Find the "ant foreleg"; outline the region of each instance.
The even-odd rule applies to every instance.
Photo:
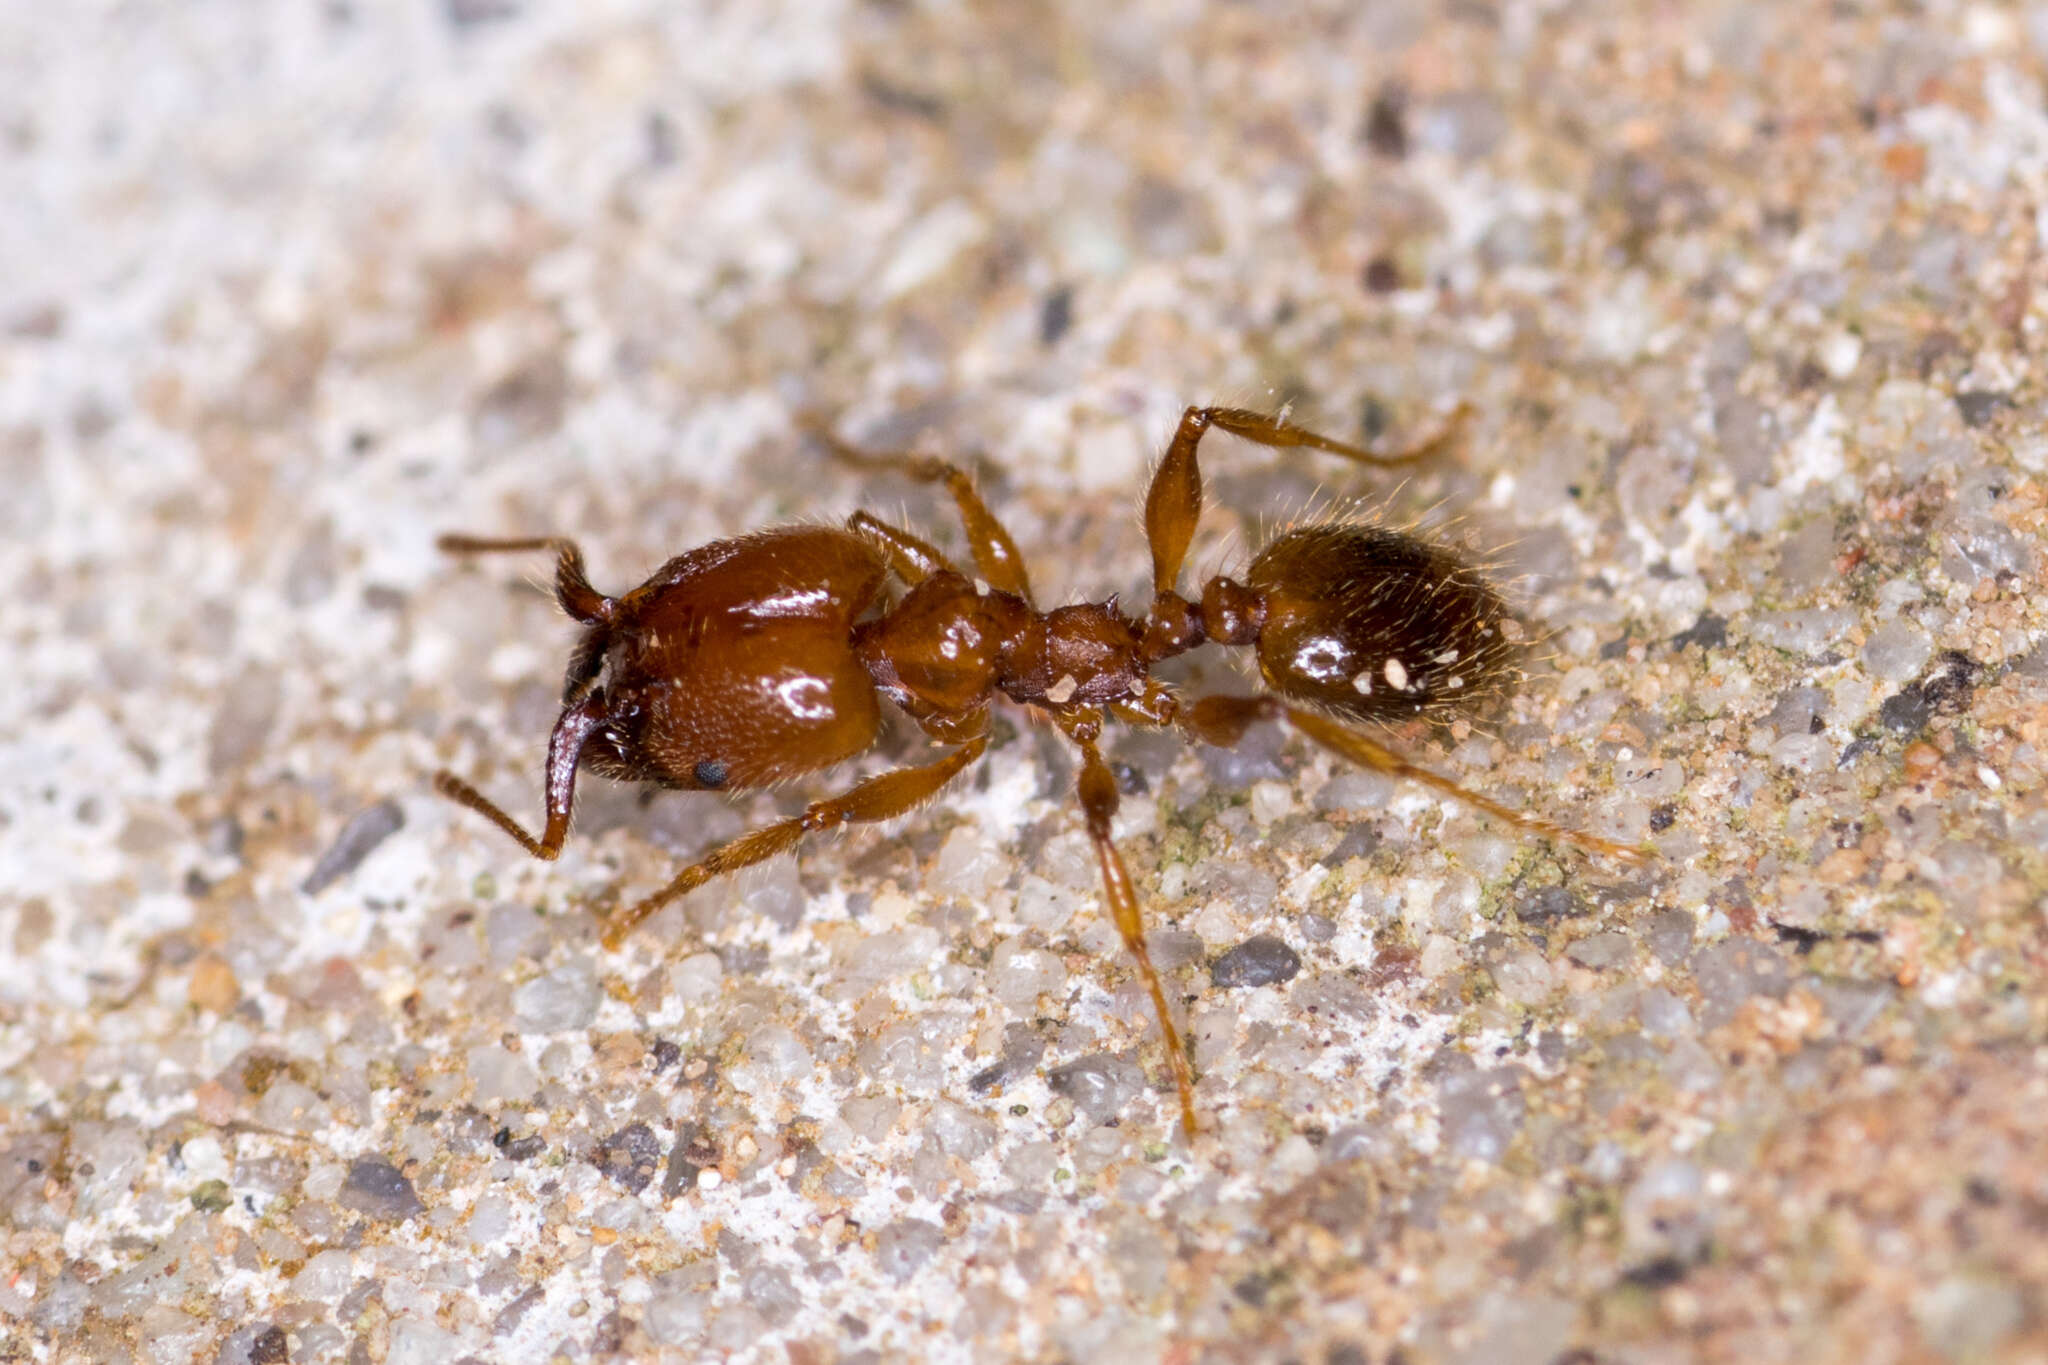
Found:
[[[1212,426],[1258,444],[1279,448],[1307,447],[1331,453],[1364,464],[1388,468],[1420,460],[1439,452],[1455,438],[1472,409],[1461,402],[1438,433],[1395,451],[1376,451],[1322,435],[1279,418],[1244,409],[1190,406],[1185,410],[1170,445],[1152,479],[1145,504],[1145,522],[1154,565],[1154,592],[1161,595],[1173,591],[1202,508],[1202,489],[1197,450],[1202,437]]]
[[[1121,798],[1114,778],[1101,756],[1087,722],[1064,726],[1082,752],[1083,763],[1077,784],[1088,832],[1097,852],[1111,915],[1150,995],[1162,1032],[1179,1102],[1184,1130],[1191,1138],[1197,1131],[1193,1094],[1193,1075],[1180,1034],[1173,1020],[1160,978],[1148,952],[1139,897],[1112,837],[1111,824]]]
[[[581,551],[573,541],[560,537],[484,538],[455,534],[443,534],[436,539],[436,547],[446,553],[459,554],[552,551],[558,555],[555,579],[556,598],[563,610],[573,618],[586,624],[611,620],[615,602],[594,590],[586,577]]]
[[[570,827],[577,770],[585,743],[603,721],[605,712],[602,698],[592,696],[564,710],[551,733],[544,782],[545,821],[543,833],[538,839],[528,834],[508,813],[480,793],[477,789],[447,770],[438,771],[433,780],[437,792],[487,818],[521,845],[533,857],[551,862],[558,857]]]
[[[836,458],[862,470],[897,473],[925,483],[944,483],[954,500],[967,533],[979,576],[993,588],[1032,601],[1028,573],[1012,537],[979,496],[968,473],[942,459],[901,454],[864,452],[842,441],[821,424],[812,431]]]
[[[1522,830],[1597,854],[1639,864],[1653,857],[1655,851],[1591,835],[1512,808],[1408,760],[1351,727],[1308,709],[1287,705],[1272,697],[1209,696],[1199,699],[1182,712],[1181,724],[1194,736],[1219,747],[1234,747],[1250,724],[1265,719],[1283,719],[1313,741],[1358,766],[1420,783]]]
[[[828,831],[844,824],[881,821],[902,815],[934,796],[987,749],[987,736],[983,733],[967,740],[957,749],[929,765],[895,769],[865,780],[840,796],[812,803],[801,815],[745,834],[717,848],[682,872],[660,890],[612,916],[605,925],[603,940],[607,949],[619,949],[626,935],[650,914],[709,881],[790,850],[806,835]]]

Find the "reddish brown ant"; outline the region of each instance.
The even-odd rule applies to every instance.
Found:
[[[1516,811],[1407,761],[1355,726],[1468,712],[1500,694],[1516,676],[1504,601],[1484,577],[1445,549],[1406,532],[1346,520],[1286,530],[1254,556],[1243,582],[1214,576],[1192,601],[1175,590],[1203,502],[1196,448],[1212,426],[1269,447],[1312,447],[1367,465],[1403,464],[1436,450],[1449,433],[1400,452],[1376,453],[1249,410],[1187,408],[1145,499],[1145,524],[1153,562],[1153,600],[1144,618],[1125,616],[1112,601],[1038,609],[1016,544],[959,468],[940,459],[861,453],[820,431],[836,455],[858,466],[946,486],[965,525],[978,577],[964,575],[924,540],[859,511],[839,527],[794,525],[712,543],[674,558],[629,594],[609,598],[589,585],[578,548],[566,539],[441,538],[452,553],[553,550],[556,599],[585,628],[573,651],[545,766],[545,825],[539,839],[453,773],[436,774],[439,791],[487,817],[539,859],[557,858],[569,828],[577,773],[584,766],[606,777],[700,791],[754,789],[851,759],[877,741],[885,697],[951,751],[931,763],[883,772],[790,818],[725,843],[607,922],[603,942],[612,949],[647,915],[708,881],[792,849],[807,834],[899,816],[936,795],[986,750],[991,703],[1000,695],[1049,717],[1080,750],[1078,793],[1113,919],[1153,1000],[1187,1131],[1196,1130],[1190,1065],[1147,948],[1138,894],[1110,835],[1120,791],[1097,746],[1105,715],[1232,747],[1253,722],[1277,717],[1350,762],[1422,783],[1516,826],[1608,856],[1636,859],[1641,851]],[[1183,698],[1150,675],[1154,665],[1206,643],[1254,648],[1267,695]]]

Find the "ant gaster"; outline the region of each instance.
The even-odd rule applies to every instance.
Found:
[[[1190,599],[1176,588],[1203,502],[1197,447],[1213,427],[1270,447],[1310,447],[1368,465],[1399,465],[1437,449],[1450,432],[1401,452],[1376,453],[1249,410],[1193,406],[1185,411],[1144,503],[1154,594],[1145,617],[1126,616],[1113,600],[1039,609],[1015,543],[960,469],[940,459],[861,453],[820,431],[835,454],[855,465],[946,486],[964,522],[977,576],[965,575],[927,542],[862,510],[841,526],[793,525],[711,543],[674,558],[628,594],[606,597],[589,584],[578,547],[566,539],[441,538],[445,552],[554,551],[556,601],[585,628],[569,658],[562,713],[551,735],[545,769],[545,826],[537,839],[468,783],[445,771],[435,777],[439,791],[490,819],[536,858],[556,859],[569,830],[577,772],[694,791],[755,789],[855,758],[878,739],[884,697],[951,751],[931,762],[882,772],[789,818],[724,843],[606,923],[603,942],[613,949],[649,914],[708,881],[793,849],[803,837],[851,823],[889,820],[936,796],[987,749],[991,703],[1000,695],[1051,719],[1079,750],[1078,795],[1113,919],[1153,1000],[1187,1131],[1196,1130],[1191,1067],[1147,947],[1139,896],[1111,836],[1120,790],[1098,748],[1105,717],[1233,747],[1254,721],[1283,719],[1316,743],[1365,768],[1417,781],[1525,830],[1628,860],[1642,851],[1513,810],[1404,759],[1357,726],[1474,711],[1517,677],[1504,602],[1483,576],[1444,549],[1406,532],[1345,519],[1286,530],[1254,557],[1242,582],[1214,576]],[[1152,676],[1153,666],[1206,643],[1254,648],[1265,694],[1185,698]]]

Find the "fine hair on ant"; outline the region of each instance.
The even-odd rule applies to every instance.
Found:
[[[1497,700],[1518,678],[1505,601],[1483,574],[1447,549],[1410,532],[1346,518],[1285,529],[1254,555],[1241,581],[1218,575],[1184,597],[1177,586],[1203,504],[1198,446],[1213,428],[1268,447],[1317,449],[1369,467],[1402,465],[1436,452],[1460,425],[1402,451],[1380,452],[1320,435],[1280,418],[1237,408],[1188,407],[1151,481],[1144,508],[1154,596],[1144,616],[1127,616],[1113,599],[1040,609],[1016,545],[960,468],[939,458],[860,452],[818,427],[828,449],[854,467],[945,486],[965,526],[975,571],[968,575],[918,536],[858,510],[841,526],[795,524],[710,543],[672,559],[631,592],[609,597],[590,586],[579,549],[569,539],[442,536],[439,548],[454,554],[551,551],[556,601],[580,626],[544,768],[545,823],[538,838],[460,777],[440,771],[436,789],[489,819],[537,859],[555,860],[568,836],[578,771],[673,789],[736,791],[763,787],[855,758],[878,740],[886,699],[949,751],[931,762],[895,768],[713,849],[658,890],[608,917],[602,940],[612,950],[647,916],[706,882],[794,849],[806,835],[896,817],[937,796],[987,749],[992,702],[1005,697],[1056,725],[1079,752],[1077,793],[1112,918],[1152,999],[1186,1130],[1195,1133],[1194,1075],[1147,948],[1141,900],[1110,833],[1120,790],[1098,747],[1108,718],[1231,748],[1253,723],[1276,718],[1353,764],[1425,785],[1516,827],[1608,857],[1637,860],[1644,851],[1515,810],[1406,759],[1361,729],[1421,716],[1450,719]],[[1183,696],[1153,676],[1155,665],[1205,644],[1252,648],[1264,690],[1255,696]]]

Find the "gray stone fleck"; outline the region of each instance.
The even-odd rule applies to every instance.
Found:
[[[1457,1057],[1437,1083],[1442,1134],[1445,1150],[1457,1156],[1497,1163],[1522,1127],[1526,1107],[1521,1091],[1521,1071],[1512,1067],[1477,1069],[1468,1058]]]
[[[1249,939],[1220,955],[1211,967],[1211,978],[1216,986],[1226,988],[1266,986],[1291,980],[1300,970],[1302,961],[1298,953],[1275,935],[1263,934]]]
[[[260,666],[246,669],[231,680],[216,710],[208,738],[208,767],[215,776],[226,776],[241,767],[261,749],[276,721],[283,695],[281,678],[274,669]]]
[[[1757,613],[1749,622],[1749,635],[1763,643],[1785,651],[1810,657],[1819,655],[1828,647],[1841,639],[1856,622],[1856,614],[1841,608],[1811,608],[1798,610]]]
[[[1812,733],[1816,722],[1825,712],[1828,697],[1821,689],[1812,687],[1792,687],[1780,694],[1772,711],[1765,722],[1781,736],[1805,736]]]
[[[1861,656],[1864,665],[1872,674],[1887,681],[1902,682],[1917,675],[1931,657],[1933,645],[1928,631],[1904,617],[1887,622],[1871,632],[1862,649]]]
[[[1808,987],[1820,1002],[1840,1037],[1853,1040],[1863,1034],[1896,996],[1896,988],[1886,981],[1832,980],[1815,978],[1809,980]]]
[[[341,1206],[387,1221],[404,1221],[425,1210],[410,1180],[394,1166],[379,1157],[358,1158],[352,1165],[336,1199]]]
[[[515,1298],[495,1315],[492,1325],[493,1335],[503,1336],[515,1331],[526,1314],[545,1298],[545,1288],[540,1285],[533,1285]]]
[[[1015,1022],[1006,1027],[1001,1055],[997,1062],[977,1073],[970,1079],[969,1086],[976,1094],[986,1094],[1013,1079],[1029,1073],[1043,1057],[1045,1044],[1027,1023]]]
[[[1695,980],[1701,991],[1701,1025],[1709,1031],[1729,1021],[1746,1000],[1758,994],[1781,998],[1789,988],[1790,974],[1782,955],[1771,946],[1748,938],[1733,938],[1702,948],[1696,953],[1693,966]]]
[[[1631,959],[1634,944],[1629,936],[1618,931],[1603,931],[1588,936],[1571,944],[1566,951],[1571,960],[1584,967],[1595,969],[1607,969],[1622,965]]]
[[[546,922],[530,905],[500,904],[491,907],[485,918],[485,936],[492,964],[503,967],[509,965],[521,957],[539,957],[545,950],[547,941]]]
[[[1520,896],[1515,903],[1515,912],[1518,919],[1528,923],[1539,923],[1586,914],[1587,907],[1571,892],[1562,886],[1552,885],[1532,889]]]
[[[1668,1038],[1690,1033],[1694,1027],[1690,1009],[1678,996],[1659,986],[1643,991],[1638,1004],[1640,1022],[1645,1033],[1654,1038]]]
[[[1660,911],[1650,916],[1644,927],[1644,936],[1653,955],[1666,966],[1672,966],[1682,962],[1690,951],[1694,930],[1694,920],[1689,912],[1682,910]]]
[[[346,823],[335,840],[318,860],[301,885],[304,894],[316,895],[351,873],[383,842],[404,826],[403,809],[395,799],[385,798],[361,810]]]
[[[906,1218],[881,1228],[876,1235],[875,1260],[883,1273],[898,1283],[906,1281],[935,1254],[944,1241],[943,1231],[935,1223],[915,1218]]]
[[[1919,1293],[1913,1301],[1912,1313],[1929,1345],[1951,1360],[1987,1357],[1998,1345],[2023,1325],[2027,1314],[2023,1295],[2014,1285],[1985,1276],[1953,1274]]]
[[[757,1266],[742,1277],[742,1292],[748,1302],[772,1328],[791,1320],[802,1305],[802,1298],[788,1271],[777,1267]]]
[[[518,988],[513,994],[513,1005],[518,1022],[524,1030],[542,1033],[556,1033],[586,1027],[595,1016],[601,1000],[601,991],[593,965],[586,959],[577,959],[564,964]]]
[[[1094,1123],[1100,1123],[1118,1114],[1143,1089],[1143,1074],[1134,1063],[1106,1054],[1092,1054],[1051,1070],[1046,1077],[1053,1092],[1070,1100],[1083,1115]]]

